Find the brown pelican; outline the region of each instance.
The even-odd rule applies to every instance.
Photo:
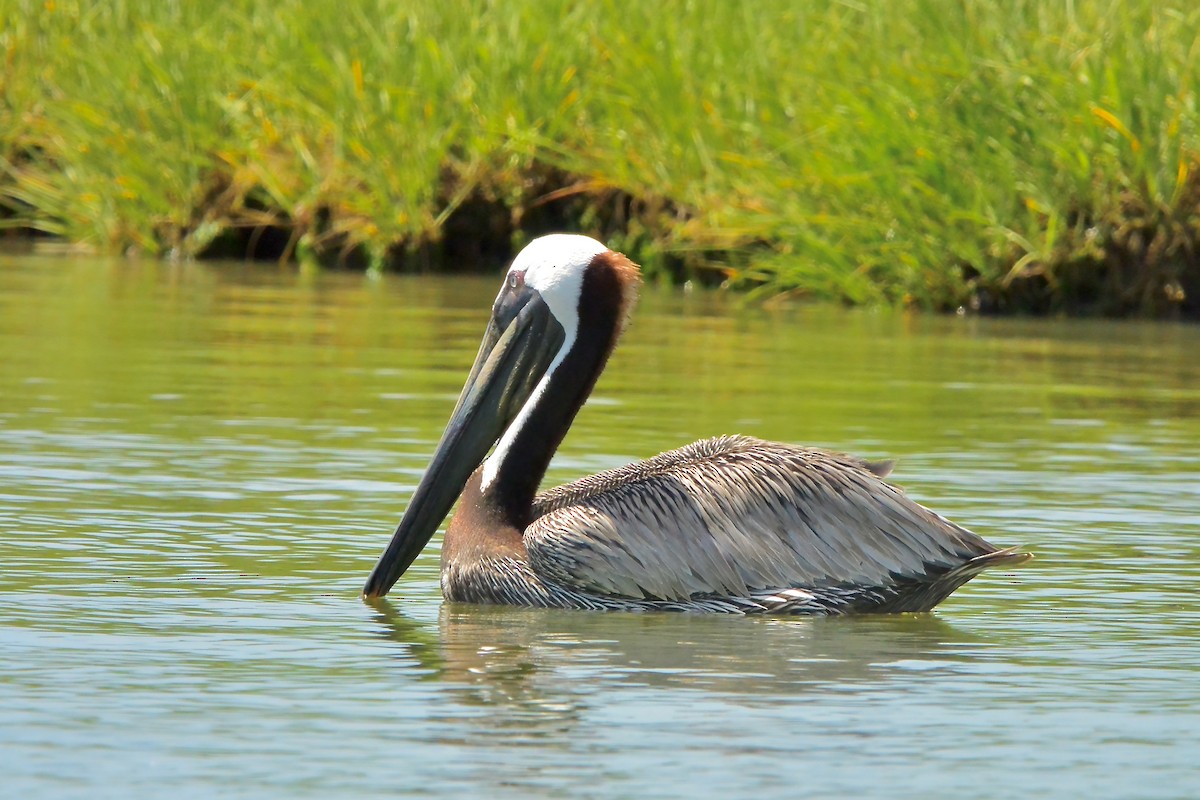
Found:
[[[465,602],[567,608],[798,614],[927,611],[983,569],[1025,561],[1030,555],[997,547],[918,504],[884,480],[891,467],[850,456],[737,436],[713,438],[536,494],[551,459],[595,383],[629,317],[641,276],[631,260],[586,236],[558,234],[536,239],[519,253],[507,273],[477,357],[433,458],[390,542],[363,588],[367,597],[384,596],[422,550],[461,493],[461,501],[443,542],[441,584],[446,599]]]

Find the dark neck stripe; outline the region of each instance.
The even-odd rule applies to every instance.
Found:
[[[505,519],[521,530],[529,523],[533,499],[551,460],[577,414],[591,392],[615,344],[622,314],[623,290],[619,275],[606,260],[597,257],[585,272],[578,311],[579,319],[575,338],[570,350],[554,371],[547,386],[509,448],[487,493],[487,500],[496,505]]]

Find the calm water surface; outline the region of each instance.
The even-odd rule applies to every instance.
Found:
[[[1200,328],[1163,324],[959,319],[802,308],[748,309],[723,296],[647,291],[627,337],[550,470],[557,483],[720,432],[735,432],[901,459],[895,477],[915,497],[1001,544],[1024,544],[1039,556],[1028,568],[979,577],[932,614],[882,618],[769,620],[490,609],[442,604],[433,545],[383,606],[364,605],[357,593],[420,475],[472,360],[498,280],[298,273],[261,267],[56,260],[23,257],[0,259],[0,795],[16,797],[235,797],[442,796],[718,798],[803,796],[1192,798],[1200,795]]]

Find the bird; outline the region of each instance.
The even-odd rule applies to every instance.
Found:
[[[928,611],[977,574],[989,568],[1020,564],[1032,554],[997,546],[915,502],[886,479],[893,465],[820,449],[730,434],[711,438],[538,493],[549,463],[596,383],[630,317],[641,281],[640,269],[628,257],[585,235],[558,233],[533,239],[513,259],[495,300],[479,352],[435,451],[388,545],[362,588],[364,599],[384,597],[424,549],[456,501],[459,505],[444,535],[441,553],[441,590],[447,601],[565,609],[707,612],[747,615],[820,615]]]

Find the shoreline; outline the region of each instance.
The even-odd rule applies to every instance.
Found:
[[[8,57],[0,92],[0,230],[48,234],[107,253],[266,259],[421,272],[452,264],[498,265],[536,235],[558,229],[590,233],[641,262],[651,280],[729,285],[757,297],[800,297],[849,304],[1005,313],[1200,318],[1200,116],[1194,86],[1200,85],[1200,11],[1143,0],[1108,10],[1028,7],[1014,1],[981,7],[929,0],[902,7],[882,2],[745,10],[729,3],[667,15],[636,8],[618,18],[597,4],[578,4],[558,19],[530,0],[482,15],[468,0],[341,13],[326,0],[210,11],[137,0],[114,7],[21,1],[25,13],[0,38]]]

